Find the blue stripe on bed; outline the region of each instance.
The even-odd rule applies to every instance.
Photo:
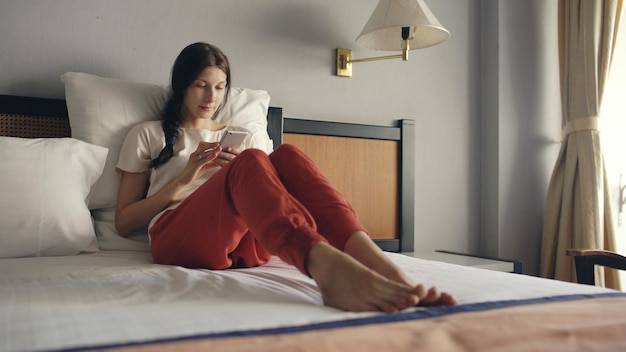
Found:
[[[117,348],[173,342],[177,342],[217,338],[256,336],[295,333],[325,329],[360,326],[372,324],[380,324],[432,318],[461,313],[475,312],[533,304],[570,301],[574,300],[615,297],[626,297],[626,293],[622,292],[611,293],[563,295],[530,299],[486,302],[452,306],[423,308],[408,312],[402,312],[391,314],[384,314],[367,317],[297,326],[263,329],[200,334],[188,336],[159,339],[148,341],[91,346],[87,346],[58,350],[61,351],[78,351]]]

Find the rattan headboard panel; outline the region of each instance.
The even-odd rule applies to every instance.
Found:
[[[6,114],[0,114],[0,135],[27,138],[59,138],[72,136],[68,118],[63,117],[33,116]]]

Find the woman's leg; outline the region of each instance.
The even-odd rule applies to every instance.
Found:
[[[290,194],[285,188],[269,158],[264,152],[254,149],[244,151],[225,167],[226,181],[226,190],[232,202],[232,208],[243,220],[260,244],[269,252],[278,256],[286,262],[295,266],[304,274],[308,274],[306,266],[306,256],[309,250],[320,241],[327,241],[318,233],[315,221],[307,209]]]
[[[270,159],[286,189],[309,211],[315,220],[319,232],[335,247],[343,251],[350,235],[358,231],[365,231],[352,207],[342,194],[340,194],[310,158],[295,146],[287,144],[282,144],[270,155]]]
[[[207,183],[186,200],[180,207],[189,207],[190,212],[200,205],[205,213],[204,225],[214,229],[216,223],[229,223],[238,216],[265,249],[297,267],[304,273],[309,273],[318,284],[325,304],[337,308],[354,311],[380,310],[390,312],[418,303],[420,298],[419,287],[391,281],[366,267],[349,255],[327,244],[316,231],[315,222],[305,207],[287,192],[267,156],[261,151],[249,150],[242,153],[232,162],[212,178],[224,181]],[[220,241],[224,235],[224,245],[238,250],[237,235],[201,231],[193,239],[199,245],[209,251],[218,244],[213,240],[216,235]],[[202,257],[202,251],[189,241],[169,236],[170,241],[163,241],[157,235],[152,240],[175,246],[184,243],[186,250],[177,250],[179,259],[185,259],[187,250]],[[216,196],[221,200],[210,207],[196,197]],[[184,221],[177,221],[178,225],[185,226]],[[193,220],[187,216],[187,222],[198,222]],[[234,227],[243,225],[236,221]],[[170,230],[182,230],[172,226]],[[167,252],[167,246],[160,252]],[[160,224],[161,219],[153,228]],[[225,214],[224,221],[220,221]]]
[[[206,268],[219,270],[234,267],[251,267],[261,265],[268,261],[271,255],[260,246],[256,241],[243,220],[230,206],[231,202],[225,191],[224,177],[219,177],[219,172],[199,188],[174,210],[166,211],[150,229],[151,251],[156,264],[178,265],[191,268]]]
[[[390,260],[370,238],[359,221],[357,215],[347,200],[334,187],[308,156],[294,146],[286,144],[276,149],[270,156],[271,160],[287,190],[310,211],[316,222],[319,233],[326,237],[331,244],[344,252],[366,267],[381,275],[387,279],[414,288],[421,304],[454,304],[456,300],[450,295],[446,293],[440,293],[435,287],[427,290],[421,285],[417,285],[394,263]]]
[[[311,159],[293,145],[282,145],[269,156],[287,190],[310,211],[316,222],[319,233],[326,237],[333,246],[349,254],[363,264],[389,279],[408,284],[412,284],[411,280],[394,264],[383,253],[370,239],[358,219],[357,215],[347,200],[334,187],[322,173]]]
[[[306,274],[305,257],[311,247],[324,238],[317,233],[314,220],[304,207],[285,190],[267,156],[261,150],[246,150],[212,177],[175,209],[164,214],[150,230],[153,255],[158,263],[217,269],[263,264],[269,257],[268,252],[277,255]]]

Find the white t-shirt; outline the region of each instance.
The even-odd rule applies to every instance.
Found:
[[[196,151],[198,145],[201,141],[212,142],[218,142],[228,129],[233,130],[247,130],[239,127],[229,126],[217,131],[211,131],[203,129],[179,128],[179,135],[174,146],[172,158],[155,170],[150,168],[151,161],[157,157],[165,145],[165,138],[160,121],[148,121],[135,126],[129,131],[121,148],[116,168],[125,172],[136,173],[150,171],[148,196],[154,194],[181,173],[188,161],[190,154]],[[221,168],[217,166],[209,169],[182,190],[180,195],[183,200],[192,193]],[[255,148],[262,149],[270,143],[268,136],[254,136],[251,132],[243,142],[242,149]],[[153,225],[163,212],[163,210],[150,221],[149,228]],[[174,203],[164,210],[173,209],[181,203]],[[256,145],[260,139],[264,145]]]

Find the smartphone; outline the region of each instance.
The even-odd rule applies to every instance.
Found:
[[[223,150],[229,147],[236,148],[240,147],[248,134],[248,132],[246,131],[232,130],[228,130],[221,139],[220,144]]]

